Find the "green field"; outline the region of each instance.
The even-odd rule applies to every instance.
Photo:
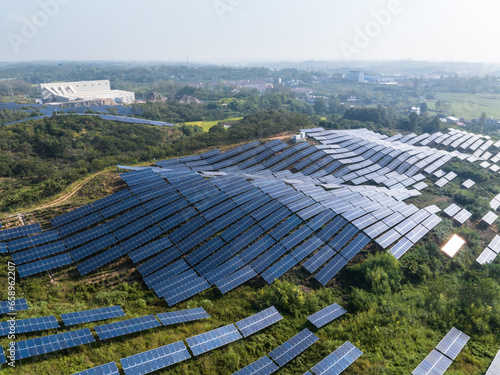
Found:
[[[445,109],[444,112],[449,115],[453,115],[458,118],[464,118],[467,120],[480,117],[482,113],[486,113],[487,117],[500,118],[500,94],[486,93],[470,94],[472,93],[438,93],[436,98],[450,105],[449,109]],[[430,111],[435,109],[435,103],[431,102],[428,103]]]
[[[231,118],[228,118],[223,120],[209,121],[202,121],[186,122],[182,124],[189,125],[195,125],[202,126],[205,131],[207,131],[213,126],[218,124],[219,123],[232,122],[241,120],[244,117],[235,117]]]

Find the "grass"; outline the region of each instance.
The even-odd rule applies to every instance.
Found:
[[[189,125],[197,125],[203,127],[204,131],[208,131],[211,127],[218,124],[218,123],[222,123],[233,122],[241,120],[244,117],[235,117],[231,118],[228,118],[223,120],[209,121],[202,121],[186,122],[182,124]]]
[[[439,93],[435,97],[451,106],[443,112],[449,115],[452,115],[458,118],[464,118],[467,120],[480,117],[483,112],[489,117],[500,118],[500,94],[480,93],[476,94],[468,93]],[[435,102],[428,102],[429,110],[434,111],[435,109]]]

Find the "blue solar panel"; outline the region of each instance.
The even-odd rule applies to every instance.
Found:
[[[203,319],[209,318],[211,316],[201,307],[197,308],[168,312],[164,313],[156,314],[157,317],[161,322],[164,326],[182,323]]]
[[[195,336],[186,339],[188,345],[195,356],[199,355],[206,352],[220,347],[235,341],[241,339],[242,337],[234,324],[232,324]]]
[[[61,267],[67,265],[71,264],[73,261],[68,253],[60,255],[38,261],[21,265],[17,269],[20,277],[22,278],[26,277],[46,271]]]
[[[273,238],[266,234],[261,238],[248,247],[239,254],[244,261],[248,263],[250,262],[265,251],[270,247],[276,243],[276,242]]]
[[[185,345],[182,341],[178,341],[178,342],[164,346],[151,350],[128,357],[121,359],[120,361],[122,365],[125,375],[141,375],[156,371],[165,368],[174,364],[185,360],[191,357]]]
[[[80,233],[64,239],[64,243],[69,250],[75,247],[96,239],[110,232],[109,227],[105,224],[101,224],[101,225]]]
[[[200,277],[185,283],[183,285],[167,291],[165,292],[164,297],[167,302],[169,306],[171,306],[205,290],[211,286],[204,278]]]
[[[220,217],[216,220],[210,223],[211,226],[218,232],[229,226],[234,223],[245,215],[243,211],[238,208],[236,208]]]
[[[324,242],[319,239],[318,237],[314,236],[313,236],[295,249],[291,253],[292,256],[300,262],[301,261],[315,251],[315,250],[324,245]]]
[[[50,220],[51,224],[56,228],[66,224],[94,212],[95,211],[94,207],[90,204],[86,205],[56,217]]]
[[[106,324],[94,327],[95,330],[100,340],[104,340],[149,329],[161,326],[161,325],[153,314],[147,316],[139,317],[121,321],[113,323]]]
[[[307,225],[303,225],[303,226],[297,229],[297,230],[280,240],[280,242],[283,246],[289,250],[294,247],[301,242],[306,238],[313,233],[312,229],[310,229]]]
[[[318,340],[318,337],[308,330],[309,329],[305,329],[284,343],[280,346],[269,353],[269,356],[281,367],[293,359],[308,348]]]
[[[40,226],[37,222],[36,224],[32,224],[24,226],[13,228],[2,230],[0,232],[0,241],[6,241],[15,239],[33,234],[39,233],[42,231]]]
[[[202,217],[198,215],[193,218],[189,221],[174,231],[170,235],[169,233],[169,238],[175,243],[180,241],[204,225],[207,221]]]
[[[235,375],[269,375],[277,371],[279,368],[269,357],[265,356],[247,366],[232,374]]]
[[[16,240],[12,241],[8,243],[8,248],[9,252],[13,252],[29,248],[30,247],[39,245],[54,241],[60,238],[58,233],[54,230],[46,232],[29,236]]]
[[[327,241],[335,235],[347,222],[345,219],[340,216],[338,216],[335,218],[321,229],[317,234],[318,237],[324,241]]]
[[[192,217],[198,215],[197,211],[193,208],[189,207],[184,210],[164,220],[159,223],[160,227],[166,232],[174,228],[180,224],[186,221]]]
[[[156,254],[172,246],[172,243],[168,237],[164,237],[160,239],[143,246],[135,250],[128,253],[129,257],[131,258],[134,263],[137,263],[144,259]]]
[[[216,283],[217,288],[224,294],[256,276],[257,274],[250,265],[248,265],[235,272],[223,278],[218,280]]]
[[[327,263],[314,277],[324,286],[348,263],[348,261],[338,253],[334,258]]]
[[[151,215],[158,221],[162,220],[176,213],[189,206],[189,202],[186,199],[182,198],[180,199],[176,199],[169,203],[164,205],[162,204],[158,210],[151,212]],[[146,203],[144,206],[149,210],[157,207],[157,203],[154,207],[149,207],[147,203],[154,203],[155,201]],[[178,196],[173,196],[176,197]]]
[[[222,264],[203,275],[207,280],[210,284],[214,285],[219,280],[245,266],[246,264],[240,257],[236,255],[231,258]]]
[[[318,269],[331,258],[337,253],[329,246],[325,245],[312,256],[304,262],[304,266],[309,272],[313,273]]]
[[[303,222],[298,216],[294,215],[292,215],[292,216],[288,218],[269,233],[271,236],[277,240],[279,240],[285,236],[288,233]]]
[[[336,303],[334,303],[315,313],[307,317],[310,322],[318,328],[319,328],[341,316],[342,315],[347,312],[346,310]]]
[[[215,237],[210,240],[189,254],[185,257],[186,261],[192,266],[198,263],[217,250],[224,245],[224,241],[219,237]]]
[[[263,272],[262,272],[261,276],[265,279],[268,284],[270,284],[280,277],[288,271],[298,263],[297,259],[292,256],[288,254],[282,258]]]
[[[280,207],[277,211],[260,221],[259,224],[262,228],[268,231],[273,227],[289,216],[291,213],[290,209],[289,211],[285,206]]]
[[[43,258],[48,256],[57,254],[63,252],[67,250],[63,242],[59,241],[48,244],[36,247],[31,249],[18,252],[12,254],[12,259],[16,265],[20,265],[31,261]]]
[[[132,196],[122,201],[121,201],[102,209],[99,211],[104,218],[109,218],[117,214],[134,207],[140,204],[141,202],[136,196]]]
[[[166,250],[154,257],[149,260],[138,267],[137,268],[143,277],[144,276],[148,275],[156,271],[172,261],[177,258],[181,256],[180,252],[174,245]]]
[[[121,227],[141,217],[142,217],[148,213],[144,207],[139,206],[117,217],[106,223],[110,231],[114,231]]]
[[[146,191],[142,193],[137,195],[137,196],[141,201],[142,202],[146,202],[159,197],[163,198],[166,195],[168,195],[175,192],[174,188],[172,186],[168,185],[167,186],[165,182],[162,184],[166,185],[152,190]]]
[[[89,329],[81,329],[81,330],[66,332],[44,337],[14,342],[14,347],[17,360],[57,351],[93,342],[95,342],[95,339]]]
[[[2,365],[6,363],[7,361],[6,362],[5,352],[3,347],[0,347],[0,365]]]
[[[236,252],[240,251],[257,238],[264,234],[264,232],[257,224],[245,232],[241,234],[230,242],[231,248]]]
[[[140,233],[137,234],[125,241],[121,242],[121,246],[123,250],[127,253],[138,248],[139,247],[160,236],[163,234],[163,230],[156,225],[154,225],[146,230],[139,229]]]
[[[86,370],[73,374],[74,375],[119,375],[119,371],[117,367],[115,362],[111,362],[106,364],[99,366]]]
[[[136,220],[117,230],[112,231],[116,238],[121,241],[154,224],[155,220],[150,214]]]
[[[261,273],[265,269],[268,267],[288,251],[280,244],[276,244],[273,246],[253,261],[251,265],[257,273]]]
[[[144,192],[155,189],[159,187],[169,186],[172,190],[173,189],[165,180],[161,179],[155,179],[155,180],[142,184],[130,187],[130,190],[134,193],[132,194],[138,195]]]
[[[369,237],[362,233],[355,238],[346,246],[340,251],[340,254],[346,258],[348,260],[350,260],[361,251],[363,247],[367,245],[370,241]]]
[[[239,195],[232,197],[232,199],[237,205],[241,205],[254,199],[258,197],[264,196],[261,194],[263,194],[261,190],[257,188],[255,188],[251,190]]]
[[[118,242],[115,237],[112,233],[106,235],[88,243],[74,250],[70,253],[74,261],[78,261],[100,251],[101,250]]]
[[[267,216],[272,214],[275,211],[283,207],[283,205],[279,202],[275,200],[272,200],[253,212],[252,211],[251,215],[255,220],[259,221],[263,219]]]
[[[69,313],[61,314],[61,316],[65,326],[69,326],[79,324],[104,320],[125,316],[125,314],[121,307],[117,305],[112,306],[94,309],[88,310]]]
[[[161,290],[167,287],[171,286],[172,281],[169,279],[189,269],[190,268],[184,259],[179,259],[179,260],[167,266],[162,268],[155,272],[144,278],[144,282],[148,285],[149,288],[153,288],[156,290]]]
[[[244,337],[248,337],[248,336],[265,328],[279,321],[283,318],[279,313],[274,306],[273,306],[266,309],[247,318],[241,320],[235,323],[237,327],[243,335]]]
[[[5,314],[11,312],[20,311],[29,309],[28,305],[25,298],[20,299],[3,301],[0,302],[0,314]]]
[[[219,250],[214,253],[200,263],[194,267],[197,272],[202,275],[206,274],[226,261],[230,258],[235,254],[231,247],[226,245]]]
[[[127,189],[113,194],[109,196],[96,201],[92,202],[92,206],[93,206],[95,210],[100,210],[106,207],[131,196],[133,194]]]
[[[349,241],[360,231],[353,225],[349,223],[344,229],[329,242],[329,244],[333,249],[338,251]]]
[[[249,216],[245,216],[227,229],[221,234],[221,236],[224,240],[228,242],[232,240],[238,236],[255,223],[255,220],[253,219]]]
[[[26,319],[16,319],[14,324],[10,321],[0,322],[0,336],[6,336],[13,333],[18,334],[27,333],[59,328],[59,325],[57,321],[55,316],[44,316],[46,317],[41,317]]]
[[[261,193],[259,193],[261,194],[257,197],[241,205],[240,208],[248,214],[249,214],[270,201],[271,201],[271,199],[267,194]]]
[[[77,265],[77,269],[82,276],[87,274],[103,266],[112,262],[121,257],[125,254],[119,244],[114,247],[85,261]]]
[[[349,367],[351,364],[363,354],[361,351],[349,342],[347,341],[337,349],[311,369],[315,375],[322,375],[339,374]]]
[[[99,212],[95,212],[88,215],[57,228],[56,229],[61,237],[65,237],[71,234],[88,227],[99,222],[103,220],[103,219]]]

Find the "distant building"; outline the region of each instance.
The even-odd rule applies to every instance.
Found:
[[[132,104],[135,100],[135,96],[133,92],[118,90],[111,90],[109,80],[100,80],[96,81],[61,82],[54,83],[40,84],[40,88],[42,93],[42,99],[44,103],[57,102],[88,101],[99,99],[109,99],[113,100],[117,103],[126,104]]]
[[[364,72],[362,71],[349,71],[348,79],[351,80],[353,80],[359,82],[363,82],[364,80]]]
[[[305,141],[306,137],[306,136],[305,132],[301,132],[297,135],[294,135],[292,138],[292,142],[295,143],[297,143]]]

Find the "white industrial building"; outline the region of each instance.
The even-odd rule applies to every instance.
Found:
[[[54,102],[62,102],[83,101],[101,99],[113,99],[116,103],[127,104],[135,102],[135,95],[133,92],[118,90],[111,90],[110,84],[110,80],[99,80],[95,81],[63,82],[40,84],[43,103]]]

